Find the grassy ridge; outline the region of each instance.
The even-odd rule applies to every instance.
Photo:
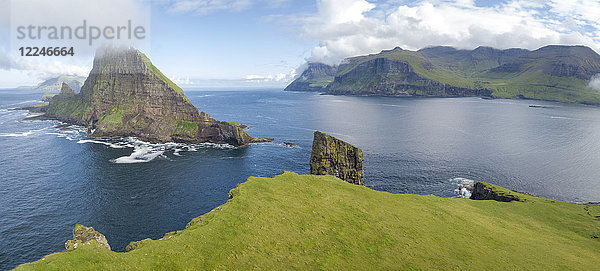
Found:
[[[231,193],[235,196],[224,205],[192,221],[186,230],[169,234],[161,240],[139,242],[136,249],[126,253],[111,252],[93,244],[80,247],[72,251],[52,254],[37,262],[20,266],[20,270],[111,270],[244,269],[344,269],[367,270],[411,269],[530,270],[592,270],[600,266],[600,240],[592,238],[600,233],[600,223],[594,216],[600,214],[598,207],[552,201],[519,194],[527,201],[507,203],[413,195],[401,195],[374,191],[363,186],[352,185],[330,176],[308,176],[286,172],[273,178],[252,177]]]
[[[471,51],[454,49],[449,47],[437,47],[427,48],[417,51],[411,51],[398,48],[374,54],[349,58],[339,68],[335,78],[341,77],[356,69],[359,65],[371,62],[378,58],[382,58],[409,63],[417,75],[451,86],[469,89],[487,89],[492,91],[492,96],[500,98],[525,98],[569,102],[600,104],[600,92],[591,89],[588,85],[589,79],[595,74],[600,73],[600,56],[591,49],[581,46],[546,46],[534,51],[530,51],[519,49],[499,50],[486,47],[481,47]],[[337,89],[346,89],[353,90],[351,94],[370,94],[371,86],[382,85],[394,85],[403,81],[404,77],[397,79],[391,74],[379,73],[374,75],[365,75],[352,82],[347,82],[340,85],[335,82],[330,85]],[[409,93],[415,92],[407,89]],[[394,94],[390,88],[390,94]]]
[[[184,91],[176,84],[165,75],[156,67],[155,67],[147,56],[143,53],[138,50],[138,55],[139,53],[142,59],[142,60],[147,68],[150,70],[163,81],[167,83],[169,86],[171,88],[181,95],[185,100],[191,103],[191,102],[184,93]]]

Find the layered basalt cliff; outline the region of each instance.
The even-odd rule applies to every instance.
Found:
[[[328,84],[333,81],[335,75],[337,70],[336,66],[329,65],[322,63],[312,63],[312,61],[298,78],[297,78],[289,85],[283,90],[288,91],[304,91],[315,92],[324,91]]]
[[[328,87],[328,93],[335,94],[344,94],[377,95],[384,96],[388,95],[399,96],[427,96],[446,97],[450,96],[454,97],[459,96],[488,96],[492,93],[488,90],[463,88],[441,83],[418,74],[408,62],[390,59],[383,57],[379,57],[361,63],[352,68],[347,72],[338,73],[335,77],[333,81]],[[349,64],[344,65],[340,65],[340,70],[344,70]]]
[[[461,50],[445,46],[428,47],[417,51],[405,50],[398,47],[375,54],[352,57],[343,60],[337,68],[334,79],[326,86],[322,86],[318,91],[330,94],[353,95],[456,97],[477,96],[499,98],[519,98],[592,104],[600,104],[600,94],[590,83],[600,71],[600,55],[590,48],[583,46],[572,46],[550,45],[532,51],[515,48],[503,50],[482,46],[472,50]],[[304,90],[297,85],[304,80],[302,76],[287,87],[297,90]]]
[[[320,131],[315,131],[310,162],[310,173],[314,175],[331,175],[339,178],[347,182],[360,185],[364,185],[363,155],[362,150],[348,143],[338,139]]]
[[[113,137],[134,136],[150,142],[215,143],[226,143],[239,146],[254,142],[263,142],[269,140],[252,137],[245,132],[242,126],[215,120],[209,115],[198,110],[185,95],[183,91],[156,68],[144,54],[134,49],[103,48],[97,51],[92,70],[79,93],[64,92],[52,98],[45,117],[85,126],[93,130],[92,136],[101,137]]]

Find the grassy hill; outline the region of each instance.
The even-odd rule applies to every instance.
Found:
[[[500,50],[488,47],[479,47],[473,50],[458,50],[454,48],[441,46],[426,48],[416,51],[404,50],[400,48],[382,51],[381,53],[354,57],[346,59],[339,65],[333,81],[322,91],[333,94],[368,95],[379,95],[454,96],[489,96],[501,98],[524,98],[579,103],[600,104],[600,91],[589,88],[588,83],[593,76],[600,73],[600,55],[588,47],[582,46],[567,46],[551,45],[532,51],[521,49]]]
[[[493,189],[518,196],[523,202],[478,201],[466,199],[440,198],[433,196],[391,194],[344,182],[334,177],[302,175],[287,172],[273,178],[252,177],[230,193],[234,197],[223,205],[189,223],[187,229],[166,235],[162,240],[148,240],[135,243],[135,249],[125,253],[115,253],[93,243],[70,251],[51,254],[36,262],[19,266],[19,270],[211,270],[288,269],[369,270],[442,270],[594,270],[600,266],[600,207],[553,201],[520,194],[498,187]]]
[[[329,65],[322,63],[316,63],[308,62],[307,67],[298,78],[297,78],[284,89],[286,91],[304,91],[315,92],[324,91],[328,84],[332,82],[334,78],[336,71],[337,67]]]

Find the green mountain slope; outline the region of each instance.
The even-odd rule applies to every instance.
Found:
[[[376,54],[355,57],[344,60],[339,66],[333,80],[323,92],[333,94],[364,95],[429,96],[453,97],[458,96],[487,96],[505,98],[525,98],[556,101],[600,104],[600,91],[590,89],[587,85],[593,76],[600,73],[600,56],[590,48],[582,46],[565,46],[551,45],[532,51],[521,49],[500,50],[488,47],[479,47],[473,50],[459,50],[449,47],[432,47],[414,51],[397,48]]]
[[[129,252],[117,254],[94,242],[69,251],[51,254],[36,262],[19,266],[20,270],[249,270],[308,270],[320,269],[333,270],[596,270],[600,265],[600,221],[596,220],[600,213],[599,207],[560,202],[523,195],[495,186],[493,190],[518,197],[523,201],[503,202],[393,194],[375,191],[363,186],[350,184],[331,176],[299,175],[287,172],[273,178],[252,177],[230,193],[232,197],[226,204],[190,222],[185,230],[167,234],[160,240],[149,240],[133,243]]]
[[[332,82],[336,73],[336,67],[332,66],[322,63],[315,63],[309,62],[307,67],[300,76],[284,89],[286,91],[305,91],[316,92],[325,90],[328,84]]]

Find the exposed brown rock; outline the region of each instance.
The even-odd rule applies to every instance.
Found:
[[[332,175],[341,179],[347,182],[360,185],[364,185],[363,155],[362,150],[348,143],[338,139],[320,131],[315,131],[310,162],[310,173],[316,175]]]
[[[478,182],[474,184],[472,193],[470,199],[477,200],[493,200],[502,202],[519,201],[524,201],[515,194],[513,194],[510,190],[482,182]]]
[[[45,117],[88,127],[95,132],[91,136],[102,137],[121,137],[134,136],[146,141],[155,142],[210,143],[225,143],[240,146],[255,142],[264,142],[270,140],[252,137],[245,132],[242,126],[216,120],[204,112],[200,113],[185,95],[183,91],[156,68],[144,54],[132,48],[102,48],[97,51],[92,70],[79,93],[75,94],[73,90],[64,83],[60,94],[52,98]]]
[[[73,230],[73,240],[68,240],[65,244],[65,248],[67,251],[75,249],[83,245],[97,245],[105,248],[111,250],[110,246],[107,241],[106,237],[100,233],[96,231],[91,227],[87,227],[79,224],[77,224]]]

